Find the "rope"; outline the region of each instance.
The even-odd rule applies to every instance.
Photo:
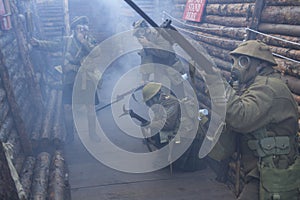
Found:
[[[283,59],[285,59],[296,63],[300,64],[300,61],[295,60],[284,56],[276,53],[272,53],[274,56],[279,57]]]
[[[215,37],[206,36],[201,34],[197,34],[191,31],[187,30],[186,30],[175,25],[173,25],[177,30],[181,30],[181,31],[189,33],[193,35],[202,37],[207,38],[213,39],[216,40],[220,40],[225,41],[232,42],[233,40],[226,39]]]
[[[300,46],[300,43],[295,42],[284,39],[274,36],[257,31],[249,28],[234,28],[237,29],[245,29],[246,31],[250,31],[258,34],[278,40],[295,45],[296,45]],[[163,11],[163,14],[168,16],[169,17],[173,20],[187,27],[198,29],[209,30],[219,30],[219,28],[215,28],[201,27],[187,24],[181,20],[179,20],[171,15],[165,11]],[[221,39],[216,37],[212,37],[194,33],[194,32],[187,30],[184,29],[177,26],[173,25],[175,28],[184,32],[189,33],[193,35],[217,40],[228,41],[232,42],[232,40]],[[276,53],[272,53],[274,56],[290,61],[300,64],[300,61],[295,60],[282,55]],[[229,27],[228,29],[234,29],[233,27]]]
[[[248,30],[255,33],[268,37],[278,40],[288,43],[295,45],[296,45],[300,46],[300,43],[293,42],[288,40],[284,39],[274,36],[263,33],[249,28],[245,28],[245,30]]]

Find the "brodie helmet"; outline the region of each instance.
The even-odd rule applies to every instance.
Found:
[[[88,25],[89,21],[88,17],[86,16],[78,16],[74,17],[74,18],[71,23],[70,28],[73,29],[78,25]]]
[[[147,23],[144,19],[141,19],[141,20],[134,22],[132,26],[133,26],[134,29],[133,34],[134,36],[139,37],[144,35],[145,33],[145,29],[149,27]]]
[[[252,57],[265,61],[269,63],[273,66],[277,65],[276,61],[275,60],[270,49],[267,45],[260,41],[254,40],[250,40],[242,43],[234,50],[230,52],[230,55],[244,55]]]
[[[146,102],[156,95],[160,90],[162,86],[161,83],[151,82],[147,84],[143,87],[142,93],[144,101]]]

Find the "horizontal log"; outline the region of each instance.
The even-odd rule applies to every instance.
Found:
[[[275,34],[279,34],[283,35],[299,37],[300,33],[300,25],[295,25],[281,24],[277,24],[261,23],[259,26],[258,30],[265,33]]]
[[[228,17],[213,15],[206,15],[204,19],[205,23],[208,23],[220,25],[234,27],[248,27],[250,24],[250,19],[249,21],[244,17]]]
[[[62,144],[64,139],[63,134],[63,128],[62,130],[63,123],[62,125],[63,119],[63,114],[62,109],[63,111],[62,102],[62,91],[58,91],[57,94],[57,102],[56,104],[54,117],[53,130],[52,132],[53,134],[52,138],[54,145],[58,147],[59,146]]]
[[[230,51],[222,49],[217,47],[203,42],[199,42],[208,52],[211,56],[219,58],[225,60],[223,61],[231,62],[231,56],[230,58],[229,53]]]
[[[32,182],[34,169],[36,159],[34,157],[30,156],[25,159],[20,175],[20,181],[23,187],[25,193],[28,199],[30,199],[31,191]]]
[[[255,3],[255,0],[207,0],[207,3],[210,4],[225,4],[240,3]]]
[[[264,23],[286,24],[299,25],[300,23],[300,21],[298,20],[300,17],[300,6],[268,6],[262,11],[261,16],[261,22]]]
[[[64,199],[66,187],[65,182],[65,161],[63,153],[60,151],[56,151],[54,154],[52,161],[50,173],[49,186],[49,200],[62,200]]]
[[[230,16],[251,17],[253,13],[254,9],[254,4],[246,3],[241,3],[237,4],[208,4],[206,7],[206,14],[210,15],[229,16]]]
[[[42,114],[39,113],[36,118],[36,121],[34,125],[33,130],[31,134],[31,138],[30,136],[32,142],[32,146],[35,148],[39,147],[38,146],[39,141],[40,137],[40,135],[42,128],[43,119]]]
[[[275,0],[277,1],[271,0],[266,0],[266,5],[271,6],[271,5],[274,6],[300,6],[300,1],[298,0]]]
[[[300,95],[300,79],[287,75],[283,76],[281,78],[287,85],[292,92],[298,95]]]
[[[192,22],[187,22],[187,26],[182,26],[182,25],[179,27],[187,29],[188,27],[188,25],[192,25],[194,27],[189,27],[197,31],[199,31],[212,34],[218,36],[231,38],[237,40],[241,40],[245,39],[246,32],[244,28],[235,28],[219,25],[204,23],[200,25],[196,23]]]
[[[276,58],[275,59],[278,65],[275,67],[274,68],[281,72],[283,74],[292,75],[290,76],[300,77],[300,64],[298,63],[293,62],[282,59]]]
[[[226,72],[230,73],[232,67],[232,63],[230,62],[225,61],[216,57],[213,58],[213,59],[217,65],[220,69],[225,71],[227,71],[223,73],[227,73]]]
[[[222,47],[220,48],[231,50],[236,48],[240,42],[240,41],[235,40],[231,40],[226,38],[219,37],[214,35],[201,32],[197,31],[190,31],[188,32],[192,32],[194,36],[192,37],[198,41],[201,41],[215,46]]]
[[[55,90],[51,90],[48,103],[47,104],[47,108],[43,122],[42,130],[40,139],[46,143],[50,143],[52,129],[51,128],[53,125],[54,114],[56,101],[57,97],[57,91]]]
[[[300,50],[287,49],[287,48],[276,47],[269,45],[270,48],[273,53],[276,53],[283,56],[296,60],[300,61]]]
[[[262,41],[267,44],[270,45],[287,48],[291,49],[295,49],[300,50],[300,38],[298,37],[287,36],[275,34],[272,34],[270,35],[278,38],[280,39],[271,38],[273,37],[268,37],[261,35],[257,35],[257,39]],[[288,41],[292,42],[293,43],[285,42]],[[282,39],[284,40],[279,40]],[[282,41],[285,40],[287,41]],[[292,44],[295,43],[297,44]]]
[[[43,200],[47,199],[47,192],[49,176],[49,170],[51,159],[51,158],[50,154],[46,152],[43,152],[39,154],[36,161],[36,165],[35,165],[33,178],[31,194],[31,200]]]

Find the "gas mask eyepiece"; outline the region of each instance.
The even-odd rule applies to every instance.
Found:
[[[238,58],[238,63],[239,67],[241,67],[243,69],[247,69],[250,65],[251,61],[249,57],[247,56],[243,56],[245,55],[241,56]]]

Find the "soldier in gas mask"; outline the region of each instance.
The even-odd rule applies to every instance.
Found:
[[[67,132],[67,140],[72,142],[74,135],[74,126],[72,110],[72,94],[75,78],[80,67],[84,59],[91,51],[95,47],[96,43],[95,39],[89,35],[89,29],[88,25],[89,21],[88,17],[84,16],[80,16],[73,19],[70,26],[72,31],[72,35],[64,37],[60,39],[52,41],[39,40],[35,38],[31,38],[31,45],[35,48],[41,50],[52,52],[62,52],[63,56],[62,70],[63,76],[62,84],[65,121]],[[89,88],[89,84],[97,84],[87,80],[93,80],[93,77],[88,78],[89,73],[92,77],[93,76],[98,73],[96,69],[91,69],[91,71],[86,73],[86,77],[83,81],[83,86],[85,87],[82,91]],[[95,121],[92,117],[88,117],[91,124],[89,127],[91,129],[90,134],[94,137],[95,127]],[[87,108],[91,111],[91,107],[94,106],[94,102],[84,103],[85,98],[90,98],[83,95],[82,102],[76,102],[74,103],[88,104]],[[96,98],[95,101],[96,105],[99,98]]]
[[[202,169],[206,166],[203,160],[198,158],[198,152],[202,142],[203,130],[198,125],[199,121],[197,117],[199,112],[195,112],[194,102],[187,98],[179,100],[171,94],[166,94],[161,83],[154,82],[150,82],[144,86],[142,91],[144,103],[153,110],[154,116],[149,123],[144,124],[142,128],[147,130],[145,135],[151,135],[154,142],[158,148],[168,145],[169,149],[169,161],[171,162],[173,154],[173,148],[175,149],[177,145],[182,145],[189,141],[192,143],[189,147],[174,163],[170,163],[170,166],[185,171],[193,171]],[[179,134],[179,126],[184,126],[184,131],[183,135]],[[196,137],[192,137],[195,133]]]
[[[270,47],[259,41],[251,40],[242,43],[234,50],[230,54],[233,60],[233,66],[232,73],[237,84],[236,91],[224,81],[218,80],[212,75],[205,75],[207,83],[210,84],[210,90],[218,90],[218,84],[225,84],[227,108],[226,115],[226,125],[227,131],[222,133],[219,141],[209,156],[220,161],[227,158],[234,152],[226,151],[227,155],[221,149],[233,149],[235,136],[234,134],[238,135],[241,155],[241,167],[246,175],[245,186],[238,198],[242,200],[247,199],[299,199],[300,178],[300,161],[298,157],[297,145],[295,140],[298,127],[298,115],[297,106],[293,97],[290,91],[286,85],[280,78],[280,74],[276,73],[272,66],[277,65],[269,48]],[[212,99],[213,103],[218,103]]]

